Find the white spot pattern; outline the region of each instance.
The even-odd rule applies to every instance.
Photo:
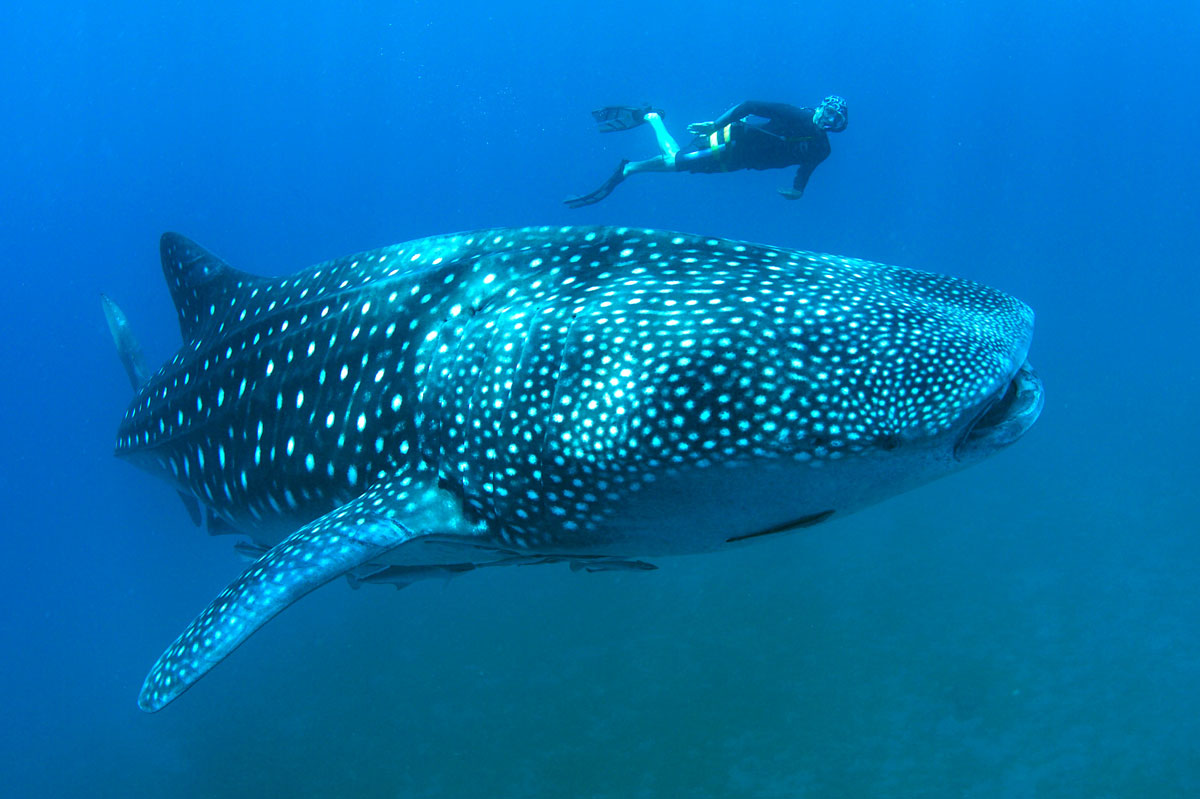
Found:
[[[198,498],[218,518],[248,532],[309,524],[254,566],[190,627],[148,678],[143,707],[159,708],[271,615],[255,603],[284,604],[365,553],[396,544],[390,538],[426,513],[430,530],[467,529],[511,549],[550,552],[582,548],[633,494],[668,475],[772,461],[819,467],[832,461],[876,455],[962,427],[1025,356],[1033,313],[1010,296],[975,283],[863,261],[700,237],[624,228],[524,228],[433,237],[324,263],[283,279],[240,274],[180,235],[163,236],[162,257],[186,344],[138,392],[118,432],[117,453],[167,478]],[[346,537],[347,526],[368,524],[355,506],[395,519],[358,538]],[[414,473],[429,483],[415,494]]]
[[[164,237],[164,260],[184,329],[195,336],[141,391],[121,426],[117,454],[154,463],[226,518],[248,527],[297,498],[285,513],[305,522],[360,493],[363,476],[394,472],[416,461],[434,467],[476,518],[487,520],[504,539],[534,545],[593,525],[649,476],[679,468],[779,457],[815,464],[894,444],[902,432],[933,434],[953,426],[992,389],[1031,325],[1029,309],[1005,294],[965,281],[845,258],[644,230],[539,228],[441,236],[333,261],[280,280],[236,273],[181,237]],[[197,269],[212,279],[190,286]]]

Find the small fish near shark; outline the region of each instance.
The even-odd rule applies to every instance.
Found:
[[[104,311],[136,394],[119,428],[115,454],[169,481],[212,532],[238,532],[255,561],[192,622],[152,667],[138,704],[151,713],[171,702],[275,615],[315,588],[343,574],[353,584],[403,584],[489,566],[563,562],[578,570],[651,569],[648,558],[722,550],[837,518],[980,460],[1020,438],[1042,411],[1043,387],[1026,359],[1033,330],[1033,311],[1006,293],[968,281],[871,262],[714,238],[633,228],[542,227],[489,230],[426,238],[336,259],[279,279],[240,273],[180,234],[163,235],[160,255],[185,342],[174,357],[151,376],[121,310],[106,298]]]

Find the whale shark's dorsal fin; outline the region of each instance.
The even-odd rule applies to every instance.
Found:
[[[185,341],[193,341],[202,336],[210,322],[216,317],[221,317],[229,309],[233,295],[265,283],[265,279],[234,269],[219,258],[189,239],[177,233],[167,232],[160,238],[160,250],[163,272],[177,309],[182,337]]]

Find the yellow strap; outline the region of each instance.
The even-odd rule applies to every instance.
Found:
[[[709,137],[709,143],[710,149],[715,155],[719,155],[720,148],[731,141],[732,123],[723,128],[712,132]]]

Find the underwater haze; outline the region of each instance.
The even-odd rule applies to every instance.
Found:
[[[1193,3],[791,3],[665,2],[69,3],[9,3],[0,14],[0,153],[3,361],[4,479],[1,771],[5,796],[712,797],[1186,797],[1200,795],[1200,503],[1198,496],[1200,192],[1200,7]],[[726,553],[656,560],[657,572],[574,573],[563,565],[494,569],[395,590],[333,582],[279,615],[189,693],[153,716],[135,704],[145,673],[182,628],[245,567],[232,542],[193,526],[172,488],[112,456],[117,426],[132,395],[99,306],[102,291],[122,305],[154,369],[180,346],[179,324],[158,261],[158,235],[176,229],[245,271],[275,276],[368,248],[459,230],[547,224],[646,226],[852,256],[965,277],[1013,293],[1038,313],[1030,358],[1047,388],[1043,417],[1017,444],[978,465],[849,517]],[[810,105],[835,92],[849,101],[849,123],[797,202],[780,199],[792,171],[634,175],[600,204],[572,211],[561,200],[595,188],[622,159],[655,155],[650,129],[598,136],[589,111],[608,104],[655,104],[675,135],[747,98]]]

